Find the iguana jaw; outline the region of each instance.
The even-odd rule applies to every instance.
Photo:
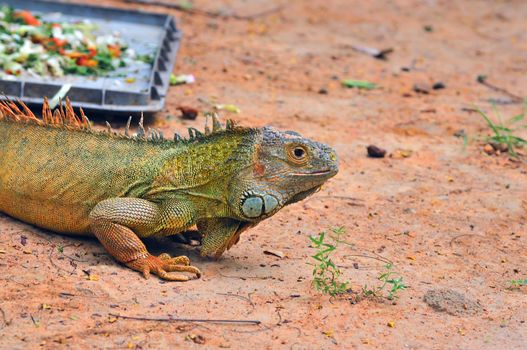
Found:
[[[335,170],[327,169],[329,170],[325,170],[310,172],[302,172],[292,173],[293,176],[323,176],[332,174],[331,175],[331,176],[335,175],[337,171]]]
[[[319,191],[321,189],[321,185],[320,185],[313,188],[296,194],[286,202],[286,205],[289,205],[295,203],[304,199]]]

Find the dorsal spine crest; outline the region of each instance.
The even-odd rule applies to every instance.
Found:
[[[237,126],[233,120],[228,119],[224,128],[218,118],[217,114],[211,114],[212,124],[212,129],[208,125],[208,114],[204,133],[194,128],[188,128],[189,135],[189,139],[184,139],[177,133],[174,134],[173,141],[165,139],[163,135],[159,130],[151,128],[146,132],[144,125],[144,117],[142,114],[138,125],[138,131],[136,135],[131,135],[130,132],[132,117],[128,119],[123,135],[112,130],[110,123],[106,122],[106,131],[100,131],[92,130],[91,123],[82,108],[79,110],[80,116],[76,114],[68,98],[53,110],[50,107],[48,99],[44,97],[44,102],[42,108],[42,119],[36,117],[32,111],[23,102],[19,101],[6,100],[0,101],[0,121],[4,120],[22,124],[31,124],[43,127],[63,129],[71,131],[82,131],[97,134],[105,134],[109,137],[124,139],[129,139],[150,142],[163,142],[184,143],[193,142],[199,140],[204,140],[216,134],[223,133],[248,131],[252,129]]]

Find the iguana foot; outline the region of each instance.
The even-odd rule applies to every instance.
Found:
[[[201,274],[200,270],[194,266],[190,266],[189,258],[185,256],[180,256],[171,258],[169,254],[163,253],[157,257],[150,255],[146,257],[137,259],[126,264],[129,267],[137,271],[142,272],[146,279],[149,277],[151,272],[165,280],[176,281],[188,281],[191,277],[181,274],[172,274],[169,272],[188,272],[194,274],[199,278]]]

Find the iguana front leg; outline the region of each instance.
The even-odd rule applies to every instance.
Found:
[[[157,257],[150,254],[138,236],[145,237],[168,229],[169,224],[177,227],[178,224],[185,225],[185,209],[175,210],[173,205],[168,208],[161,208],[156,204],[143,199],[131,198],[113,198],[101,202],[90,212],[90,227],[92,232],[114,258],[131,268],[141,272],[148,277],[151,271],[163,279],[177,281],[187,281],[190,277],[180,274],[172,274],[168,272],[180,271],[194,273],[199,277],[201,273],[197,268],[189,265],[189,259],[185,256],[172,258],[167,254],[162,254]]]
[[[202,235],[201,255],[218,258],[226,251],[239,241],[240,234],[247,229],[257,224],[253,223],[242,222],[227,218],[211,218],[202,220],[197,223],[198,230]]]

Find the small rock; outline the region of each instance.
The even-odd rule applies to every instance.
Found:
[[[319,94],[327,95],[328,94],[328,90],[325,88],[320,88],[318,91]]]
[[[198,110],[192,107],[184,106],[178,106],[177,108],[182,114],[181,116],[183,119],[194,120],[197,118],[198,114]]]
[[[437,82],[432,85],[432,89],[437,90],[441,89],[445,89],[446,87],[446,86],[443,82],[439,81],[440,82]]]
[[[420,83],[416,83],[413,87],[413,91],[417,93],[425,94],[429,94],[430,90],[430,86],[427,84]]]
[[[492,142],[490,144],[495,151],[503,152],[507,152],[508,150],[508,146],[506,143],[502,143]]]
[[[367,148],[367,153],[369,157],[374,158],[384,158],[386,154],[386,150],[385,150],[374,145],[369,145]]]
[[[495,151],[493,147],[491,146],[493,145],[487,144],[486,144],[483,149],[485,153],[487,153],[489,155],[493,155]]]
[[[189,341],[192,341],[197,344],[205,344],[205,339],[203,336],[195,334],[188,334],[185,339]]]
[[[285,255],[283,252],[276,250],[264,250],[263,253],[267,255],[272,255],[277,257],[281,259],[283,259]]]
[[[434,108],[426,108],[428,109],[423,109],[419,111],[422,113],[435,113],[438,111]]]
[[[461,129],[457,131],[452,135],[459,138],[463,138],[467,136],[464,130],[465,129]]]

